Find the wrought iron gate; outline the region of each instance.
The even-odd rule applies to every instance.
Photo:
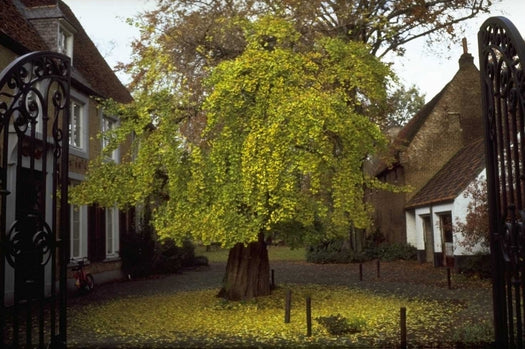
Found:
[[[525,73],[523,65],[525,61],[525,43],[516,28],[508,19],[501,17],[493,17],[484,22],[478,34],[484,122],[486,127],[487,179],[489,214],[490,243],[493,271],[493,294],[495,338],[497,348],[523,348],[525,329],[525,299],[524,295],[525,267],[525,139],[525,93]]]
[[[21,57],[12,62],[0,75],[0,304],[0,347],[66,347],[66,274],[69,234],[69,212],[67,203],[69,126],[70,60],[67,56],[51,52],[36,52]]]

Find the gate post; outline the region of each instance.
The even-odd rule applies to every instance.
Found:
[[[487,195],[489,211],[489,226],[492,267],[493,301],[495,340],[495,348],[523,348],[524,320],[523,307],[524,303],[523,287],[525,268],[525,141],[521,138],[525,137],[525,77],[523,64],[525,63],[525,43],[514,25],[505,17],[491,17],[483,23],[478,33],[478,41],[480,65],[483,121],[485,130],[486,151]]]

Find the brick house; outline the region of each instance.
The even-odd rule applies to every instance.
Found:
[[[444,242],[441,237],[445,234],[434,231],[435,238],[430,239],[430,233],[423,235],[424,228],[415,230],[414,224],[428,223],[427,217],[431,217],[431,203],[452,203],[461,197],[464,190],[483,170],[479,167],[483,160],[483,129],[481,117],[481,100],[479,71],[473,62],[473,58],[464,47],[464,52],[459,60],[459,69],[450,82],[415,115],[392,139],[389,155],[395,160],[390,164],[380,163],[373,166],[371,171],[380,181],[410,186],[412,190],[406,193],[396,194],[383,191],[376,191],[369,193],[369,200],[375,206],[374,224],[373,229],[382,234],[387,242],[409,242],[417,247],[420,260],[442,264]],[[441,229],[438,219],[433,219],[437,230]],[[440,211],[441,215],[450,214],[450,207],[445,211]],[[443,181],[448,185],[446,194],[444,190]],[[438,214],[434,206],[433,216]],[[416,211],[420,214],[416,222]],[[426,212],[418,210],[424,207]]]
[[[99,132],[117,125],[118,119],[111,115],[106,115],[94,98],[111,98],[119,102],[126,103],[133,101],[129,91],[125,88],[105,61],[68,6],[60,0],[0,0],[0,69],[4,68],[16,58],[30,52],[50,50],[68,55],[72,61],[71,96],[71,122],[69,140],[70,149],[69,164],[69,181],[71,185],[77,184],[84,179],[89,160],[100,154],[104,143],[96,137]],[[116,207],[103,209],[95,206],[70,207],[71,218],[70,255],[72,259],[86,258],[89,262],[89,269],[98,283],[121,277],[120,244],[120,236],[131,228],[132,217],[130,212],[120,212]],[[7,207],[13,207],[24,199],[22,193],[8,196]],[[125,149],[114,152],[111,160],[120,161]]]

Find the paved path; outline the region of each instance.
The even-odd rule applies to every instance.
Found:
[[[362,279],[360,281],[359,264],[315,264],[303,262],[290,262],[280,261],[271,263],[276,284],[298,283],[303,284],[307,283],[333,285],[342,285],[369,290],[382,293],[394,294],[409,297],[416,297],[435,299],[476,300],[484,309],[491,310],[491,289],[486,281],[474,280],[452,273],[450,290],[448,287],[446,268],[435,268],[430,265],[404,261],[392,262],[384,262],[380,264],[380,277],[377,276],[377,262],[364,263],[362,267]],[[202,289],[220,288],[225,268],[225,263],[211,263],[206,267],[200,267],[171,275],[145,278],[128,281],[124,281],[101,285],[92,293],[81,297],[73,297],[69,300],[71,304],[87,303],[128,296],[161,294]]]

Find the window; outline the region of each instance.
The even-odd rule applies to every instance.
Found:
[[[86,257],[87,253],[87,206],[70,205],[70,212],[71,216],[70,225],[71,236],[70,253],[70,258],[81,258]]]
[[[59,28],[58,33],[57,48],[57,52],[64,54],[72,58],[73,54],[73,35],[71,31],[67,30],[64,26],[60,25]]]
[[[440,220],[443,248],[443,259],[444,265],[449,267],[453,266],[454,251],[453,236],[453,228],[452,217],[451,213],[447,213],[439,216]]]
[[[85,105],[77,100],[71,99],[70,127],[70,145],[78,150],[86,150],[85,119]]]
[[[443,242],[448,243],[452,243],[453,241],[453,232],[452,217],[450,213],[440,215],[440,222],[442,233],[443,238]]]
[[[114,257],[118,256],[119,252],[119,230],[118,209],[115,207],[111,208],[107,208],[106,211],[106,257]]]
[[[114,130],[118,125],[117,119],[103,114],[102,119],[102,146],[104,150],[110,143],[112,139],[112,135],[108,131]],[[111,154],[108,154],[107,158],[117,162],[119,161],[119,152],[118,148],[111,152]]]

